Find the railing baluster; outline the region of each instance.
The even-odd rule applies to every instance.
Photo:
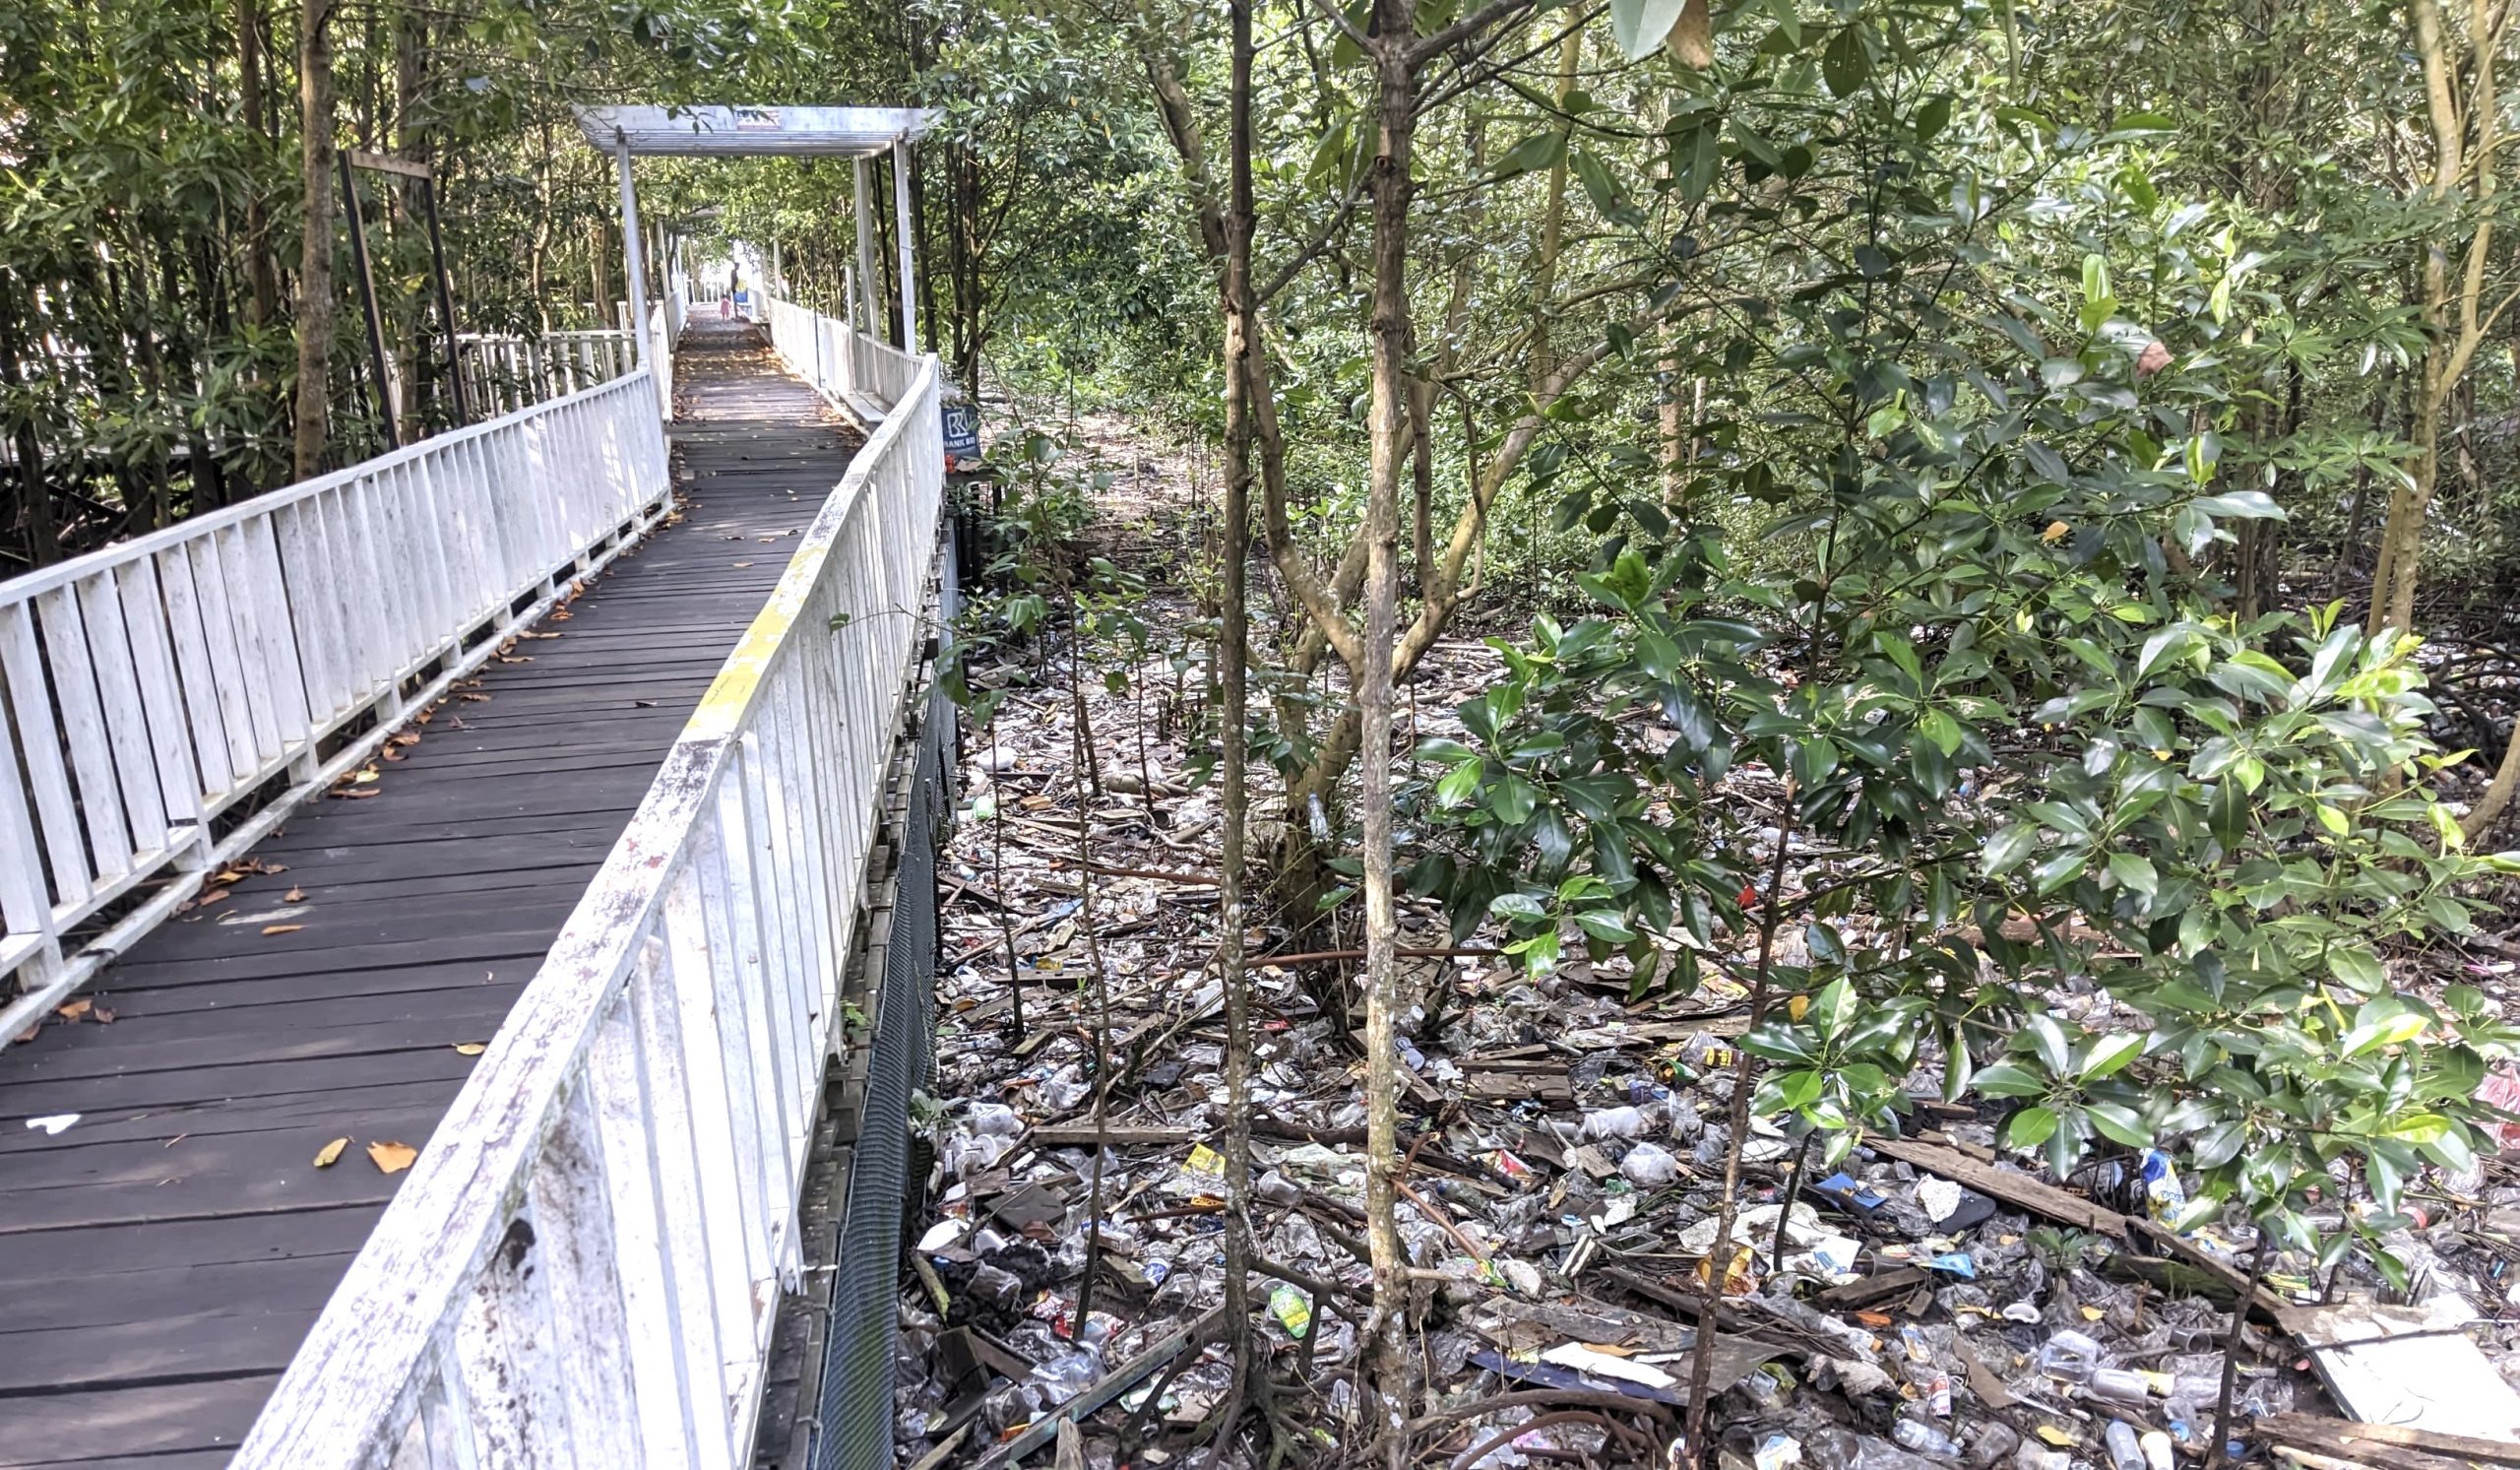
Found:
[[[566,1446],[566,1464],[635,1467],[646,1462],[635,1428],[633,1350],[625,1308],[612,1194],[605,1178],[594,1100],[583,1080],[567,1101],[533,1175],[529,1192],[541,1279],[549,1305],[549,1328],[543,1347],[554,1362],[571,1431]]]
[[[79,807],[95,871],[100,880],[116,879],[130,872],[135,850],[114,773],[85,626],[72,584],[57,588],[36,598],[45,658],[51,671],[53,695],[78,791]]]
[[[683,1277],[706,1278],[706,1251],[678,1252],[661,1160],[669,1113],[651,1088],[645,1058],[649,996],[662,961],[662,944],[651,934],[639,944],[633,970],[598,1029],[589,1053],[587,1081],[613,1233],[615,1262],[623,1305],[623,1341],[629,1356],[640,1440],[650,1461],[660,1466],[695,1466],[701,1463],[691,1392],[692,1345],[686,1341]],[[705,1282],[695,1282],[691,1298],[706,1304]],[[688,1144],[688,1126],[670,1135],[675,1142]],[[702,1362],[715,1361],[714,1339],[703,1351]],[[703,1325],[711,1319],[706,1310],[694,1314]]]
[[[104,568],[75,583],[104,729],[135,854],[153,854],[167,847],[169,802],[159,790],[159,755],[153,742],[153,728],[142,702],[141,664],[124,621],[124,607],[113,568]],[[189,797],[177,798],[189,809]]]
[[[0,666],[5,668],[21,758],[26,766],[58,902],[67,905],[85,901],[92,891],[92,875],[32,624],[26,607],[0,605]]]

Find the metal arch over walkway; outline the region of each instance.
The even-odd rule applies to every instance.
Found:
[[[898,343],[914,356],[917,352],[914,233],[911,224],[909,153],[941,115],[933,109],[787,106],[582,106],[577,113],[581,130],[594,147],[616,157],[634,322],[648,322],[640,262],[643,238],[639,224],[632,160],[638,157],[757,157],[845,158],[853,160],[852,194],[857,258],[849,326],[859,332],[879,334],[884,315],[876,293],[872,223],[873,160],[889,152],[893,158],[895,238],[898,248]]]
[[[843,1026],[845,984],[886,934],[876,913],[905,729],[927,650],[943,483],[937,364],[779,301],[776,358],[754,325],[684,319],[676,296],[650,321],[649,361],[620,379],[0,587],[0,680],[14,748],[0,771],[0,962],[46,1007],[83,983],[86,1017],[0,1053],[0,1465],[346,1466],[750,1464],[782,1297],[819,1255],[800,1203],[837,1067],[871,1040]],[[656,405],[673,363],[680,502],[672,505]],[[835,409],[845,386],[884,405],[863,448]],[[387,1175],[367,1148],[413,1145],[417,1164]]]

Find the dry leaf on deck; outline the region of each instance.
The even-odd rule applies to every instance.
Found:
[[[338,1137],[326,1143],[313,1160],[315,1168],[331,1168],[342,1156],[350,1140],[346,1137]]]
[[[455,1045],[454,1049],[461,1055],[469,1056],[476,1056],[482,1055],[486,1049],[486,1043],[464,1043]]]
[[[371,1142],[366,1151],[380,1172],[390,1176],[408,1170],[416,1159],[418,1150],[400,1142]]]
[[[260,932],[266,936],[284,934],[300,930],[305,926],[292,924],[276,924],[265,926]]]
[[[293,885],[291,889],[284,895],[284,901],[289,903],[299,903],[304,901],[306,897],[301,887]]]
[[[56,1008],[57,1014],[66,1019],[75,1021],[89,1012],[93,1005],[93,1000],[84,996],[64,1004]]]

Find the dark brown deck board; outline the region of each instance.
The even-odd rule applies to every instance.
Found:
[[[71,1465],[184,1470],[223,1464],[398,1184],[363,1155],[372,1140],[422,1145],[475,1062],[456,1045],[489,1040],[643,796],[663,753],[793,553],[799,534],[843,473],[856,438],[734,329],[697,319],[678,355],[685,420],[673,426],[682,513],[543,624],[463,691],[487,698],[447,700],[398,759],[379,763],[373,798],[310,801],[254,855],[286,870],[247,876],[221,901],[164,926],[135,945],[90,989],[113,1024],[55,1024],[0,1055],[0,1466]],[[26,1127],[28,1118],[77,1112],[81,1119],[58,1136]],[[319,1171],[313,1157],[336,1136],[352,1140],[339,1164]]]

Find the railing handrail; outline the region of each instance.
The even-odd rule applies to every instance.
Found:
[[[16,994],[0,993],[0,1033],[20,1031],[193,896],[217,865],[250,849],[289,811],[372,754],[413,704],[437,699],[559,597],[570,579],[598,568],[662,514],[671,488],[651,375],[644,369],[0,582],[0,689],[13,716],[0,761],[0,985],[14,978]]]
[[[467,426],[449,430],[348,466],[273,489],[235,503],[0,581],[0,605],[24,603],[95,571],[131,562],[376,475],[382,474],[527,420],[609,393],[625,392],[631,378],[645,376],[645,368]]]
[[[648,1458],[707,1465],[742,1464],[772,1320],[749,1274],[739,1285],[755,1315],[749,1401],[730,1401],[725,1362],[688,1363],[683,1333],[722,1330],[727,1280],[704,1279],[686,1301],[681,1272],[737,1266],[793,1271],[798,1155],[780,1182],[761,1176],[762,1202],[701,1199],[701,1260],[681,1257],[659,1118],[686,1118],[697,1131],[700,1086],[683,1077],[685,1114],[616,1117],[620,1107],[658,1108],[648,1082],[659,1057],[693,1056],[686,1021],[655,1017],[659,986],[669,1012],[681,987],[709,987],[720,963],[749,974],[780,959],[720,942],[719,903],[769,930],[784,917],[786,953],[819,974],[784,976],[824,1004],[808,1017],[784,996],[717,990],[754,1019],[788,1004],[758,1067],[773,1073],[790,1049],[824,1057],[880,791],[837,791],[824,801],[751,806],[784,772],[820,791],[862,772],[826,775],[795,760],[877,737],[863,713],[889,709],[918,651],[913,607],[828,608],[846,585],[898,597],[925,581],[943,477],[934,429],[938,367],[927,358],[899,412],[867,442],[814,518],[777,585],[668,751],[646,797],[286,1371],[235,1459],[236,1470],[374,1470],[416,1436],[469,1435],[476,1419],[515,1463],[630,1465]],[[487,1343],[468,1337],[471,1308],[493,1298],[514,1313],[533,1290],[566,1341],[546,1344],[531,1321]],[[810,1147],[809,1113],[821,1079],[781,1077],[779,1148]],[[568,1361],[556,1396],[610,1406],[555,1425],[532,1387],[570,1346],[599,1362]],[[653,1279],[618,1260],[624,1233],[645,1230],[661,1274]],[[803,863],[755,866],[759,853],[728,855],[738,836],[771,849],[774,830]],[[784,1210],[778,1223],[743,1214],[743,1239],[721,1241],[720,1211]],[[807,882],[800,865],[821,883],[809,903],[776,884]],[[475,1376],[520,1400],[485,1407]],[[539,1286],[510,1280],[527,1254],[536,1260]],[[694,859],[717,853],[716,897]],[[647,1169],[648,1193],[621,1182],[621,1169]],[[744,1019],[706,1009],[707,1024],[741,1027]],[[911,504],[876,506],[877,494],[894,486]],[[666,1324],[667,1343],[631,1325]],[[624,1198],[654,1218],[616,1214]],[[704,1423],[704,1403],[731,1422]]]

